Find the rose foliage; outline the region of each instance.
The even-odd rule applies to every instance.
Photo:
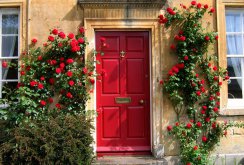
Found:
[[[166,80],[160,82],[163,86],[164,91],[167,93],[177,115],[177,120],[174,126],[169,125],[167,128],[170,134],[174,136],[178,141],[180,145],[180,154],[183,164],[192,165],[207,165],[210,153],[219,142],[221,137],[227,134],[227,128],[234,125],[240,127],[244,125],[223,122],[222,124],[216,120],[219,115],[220,101],[220,89],[222,82],[229,79],[228,72],[217,65],[217,56],[208,54],[208,47],[218,41],[218,36],[216,32],[206,32],[202,25],[201,20],[206,13],[210,14],[214,13],[215,9],[209,9],[208,5],[203,5],[193,0],[189,8],[181,4],[182,10],[178,10],[177,8],[167,8],[166,15],[159,15],[159,23],[167,28],[172,27],[171,29],[180,28],[178,33],[174,38],[174,43],[170,46],[171,50],[175,53],[178,58],[178,62],[170,69]],[[185,118],[187,115],[187,121]]]
[[[1,100],[1,104],[6,104],[5,108],[0,110],[1,118],[17,123],[17,124],[30,119],[45,119],[48,115],[56,113],[65,115],[68,114],[75,115],[87,112],[85,110],[87,100],[89,99],[89,94],[93,89],[94,79],[96,75],[94,73],[94,59],[92,56],[91,60],[85,62],[84,55],[85,57],[85,48],[87,44],[84,34],[84,29],[80,27],[78,36],[71,33],[66,36],[64,32],[53,29],[50,33],[47,42],[43,44],[43,47],[35,47],[38,43],[37,39],[32,39],[31,48],[27,51],[22,53],[20,69],[20,81],[15,90],[10,92]]]

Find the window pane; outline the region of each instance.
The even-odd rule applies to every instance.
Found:
[[[243,54],[243,50],[242,35],[227,35],[227,54],[230,55],[241,55]]]
[[[4,68],[2,68],[2,79],[5,80],[14,79],[18,79],[18,60],[2,60],[5,61],[9,63],[10,63],[10,62],[14,64],[15,66],[8,67]]]
[[[227,61],[227,67],[228,73],[230,77],[242,77],[242,73],[241,64],[242,58],[228,58]]]
[[[16,36],[3,36],[2,39],[2,57],[17,57],[18,55],[18,37]]]
[[[240,13],[235,13],[227,12],[226,15],[226,32],[241,32],[241,17]]]
[[[231,99],[241,99],[242,97],[242,80],[240,79],[232,79],[228,80],[231,82],[228,84],[228,98]]]
[[[18,15],[2,15],[2,33],[5,34],[18,34]]]
[[[10,92],[9,89],[13,90],[17,88],[17,86],[18,82],[1,82],[2,84],[1,88],[2,86],[2,98],[5,98],[8,93]]]

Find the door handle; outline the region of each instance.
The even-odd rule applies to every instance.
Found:
[[[138,102],[142,105],[144,104],[144,100],[142,99]]]
[[[125,57],[126,52],[122,50],[120,53],[120,57],[123,58]]]

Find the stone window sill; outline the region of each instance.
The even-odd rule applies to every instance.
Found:
[[[225,109],[221,111],[220,110],[220,115],[223,116],[244,116],[244,107],[232,107],[234,108],[229,107]]]

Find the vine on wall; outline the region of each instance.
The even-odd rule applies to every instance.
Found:
[[[203,28],[201,20],[206,13],[211,15],[215,12],[215,8],[210,8],[207,3],[204,5],[193,0],[188,8],[181,3],[181,10],[174,8],[167,8],[166,15],[159,15],[159,23],[168,28],[180,28],[178,33],[174,38],[174,43],[170,46],[171,50],[175,53],[178,58],[178,62],[169,70],[167,79],[160,82],[163,86],[164,91],[167,93],[177,115],[177,120],[174,126],[170,125],[167,128],[170,134],[174,136],[178,141],[180,145],[180,155],[183,163],[189,165],[203,165],[208,164],[209,154],[219,142],[221,137],[227,135],[227,129],[234,125],[238,127],[244,126],[240,124],[226,123],[228,122],[221,123],[216,120],[219,115],[220,105],[220,88],[222,85],[222,81],[229,80],[228,72],[217,65],[217,57],[208,53],[208,46],[217,42],[219,37],[216,32],[208,32]],[[188,121],[182,120],[180,116],[187,114]]]

